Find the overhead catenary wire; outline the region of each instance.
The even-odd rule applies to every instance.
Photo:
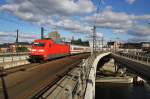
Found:
[[[97,8],[96,13],[94,24],[93,26],[96,26],[98,16],[98,12],[99,13],[102,1],[103,0],[98,0],[98,4]]]
[[[101,0],[98,0],[98,4],[96,12],[95,21],[94,19],[93,30],[92,28],[93,32],[93,48],[92,53],[93,55],[96,51],[97,49],[97,45],[96,42],[97,44],[96,38],[97,40],[96,29],[97,21],[98,15],[100,8],[101,4]]]

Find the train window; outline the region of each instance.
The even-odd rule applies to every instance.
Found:
[[[35,42],[34,41],[33,46],[44,47],[46,45],[43,43],[39,42]]]
[[[74,47],[74,50],[84,50],[84,48],[80,48]]]

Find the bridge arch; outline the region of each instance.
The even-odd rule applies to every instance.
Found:
[[[95,59],[92,65],[89,75],[87,83],[87,86],[84,99],[95,99],[95,85],[96,73],[98,64],[101,59],[106,56],[110,55],[110,52],[106,52],[108,53],[99,54]]]

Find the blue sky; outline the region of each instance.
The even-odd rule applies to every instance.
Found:
[[[47,36],[47,33],[57,29],[63,37],[70,38],[73,36],[76,38],[81,38],[87,40],[87,36],[91,34],[91,29],[96,19],[97,34],[104,37],[107,40],[116,40],[117,37],[121,41],[130,42],[145,41],[149,41],[150,37],[150,23],[150,9],[150,0],[101,0],[100,10],[97,15],[96,10],[98,8],[98,4],[99,0],[29,0],[31,1],[25,0],[0,0],[0,43],[10,42],[14,42],[14,38],[16,29],[20,29],[19,30],[21,34],[20,41],[31,41],[34,39],[39,38],[40,34],[40,27],[42,26],[46,29],[45,36]]]
[[[132,3],[134,4],[130,4],[126,1],[128,0],[114,0],[116,1],[112,0],[107,0],[105,1],[107,5],[111,5],[114,11],[121,12],[125,12],[131,14],[139,15],[148,14],[150,13],[150,10],[147,10],[150,8],[149,4],[150,6],[150,1],[148,0],[136,0]]]

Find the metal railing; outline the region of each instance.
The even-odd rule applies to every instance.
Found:
[[[14,56],[27,55],[30,53],[28,52],[6,52],[4,53],[0,53],[0,57],[8,57],[6,56],[10,57],[8,56]]]
[[[95,58],[95,56],[91,55],[93,56],[91,56],[87,59],[83,59],[82,63],[80,64],[78,69],[79,69],[76,75],[73,75],[70,80],[68,80],[65,85],[64,90],[61,90],[62,94],[61,92],[61,96],[65,94],[63,93],[65,89],[69,89],[67,90],[68,94],[68,99],[81,99],[79,98],[84,97],[86,88],[87,87],[87,83],[89,76],[90,71],[92,66],[92,64]],[[74,77],[76,80],[76,81],[73,87],[71,89],[71,85],[69,88],[68,84],[72,81],[71,80],[73,80]],[[55,98],[56,99],[60,99],[60,95],[59,97]]]
[[[150,63],[150,57],[141,55],[140,54],[136,54],[122,53],[115,53],[115,54],[128,58],[133,60],[136,61],[148,64]]]
[[[95,58],[95,56],[91,56],[87,59],[83,59],[82,63],[80,64],[78,69],[79,69],[76,75],[72,75],[71,79],[70,79],[66,82],[64,87],[59,94],[62,94],[55,97],[57,98],[54,99],[58,99],[62,98],[63,94],[64,96],[65,89],[67,89],[68,97],[68,99],[81,99],[79,98],[84,97],[87,83],[89,76],[90,71],[92,66],[92,64]],[[74,79],[76,79],[76,81],[73,87],[71,88],[72,87],[67,85]]]
[[[86,88],[87,87],[87,83],[92,64],[95,58],[94,56],[91,56],[87,59],[83,59],[81,63],[75,68],[70,71],[63,77],[52,86],[46,91],[45,92],[46,88],[43,92],[42,90],[33,97],[33,99],[36,98],[45,99],[49,98],[54,99],[81,99],[79,98],[84,97]]]
[[[23,60],[25,60],[29,58],[28,55],[22,55],[18,56],[14,56],[4,57],[0,57],[0,63],[13,62]]]

